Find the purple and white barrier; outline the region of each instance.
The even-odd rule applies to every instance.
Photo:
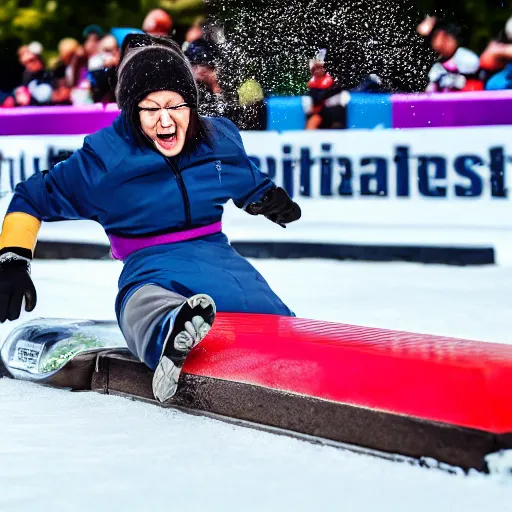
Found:
[[[410,128],[480,126],[512,125],[512,89],[502,91],[487,91],[452,93],[422,94],[399,94],[391,96],[392,110],[392,127],[401,129]]]
[[[504,91],[484,91],[457,93],[376,95],[354,93],[348,108],[348,125],[351,129],[386,128],[396,129],[475,126],[493,126],[512,125],[512,90]],[[110,124],[120,114],[116,104],[103,105],[95,104],[84,106],[26,107],[11,109],[0,109],[0,136],[11,135],[82,135],[92,133]],[[300,130],[304,128],[301,102],[291,102],[284,98],[271,98],[268,103],[269,115],[269,129],[281,131]]]
[[[112,123],[115,118],[120,114],[117,105],[94,104],[82,106],[21,107],[10,109],[0,109],[0,136],[13,135],[79,135],[90,134]]]

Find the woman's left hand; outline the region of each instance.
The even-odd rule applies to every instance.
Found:
[[[245,210],[252,215],[263,215],[270,220],[286,229],[286,224],[296,221],[301,218],[301,210],[298,204],[294,202],[283,188],[279,187],[274,187],[265,194],[260,201],[250,204]]]

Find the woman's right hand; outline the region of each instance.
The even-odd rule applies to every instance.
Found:
[[[15,320],[19,318],[24,298],[25,298],[25,310],[29,312],[35,308],[37,300],[37,296],[35,288],[30,275],[30,262],[32,258],[32,254],[30,250],[17,247],[6,247],[0,251],[0,323],[10,320]]]

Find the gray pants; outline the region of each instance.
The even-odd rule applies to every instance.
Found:
[[[137,289],[128,300],[124,307],[120,317],[120,328],[126,340],[129,350],[140,360],[152,367],[156,365],[148,362],[146,356],[148,348],[151,343],[163,342],[159,337],[162,324],[169,313],[185,301],[186,297],[152,284],[147,284]]]

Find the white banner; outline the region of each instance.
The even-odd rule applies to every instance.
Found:
[[[509,186],[512,169],[512,127],[476,127],[471,128],[363,131],[269,132],[244,132],[243,137],[248,155],[277,183],[285,187],[303,209],[303,218],[286,231],[261,219],[256,219],[229,207],[226,217],[228,235],[237,240],[281,240],[381,244],[490,246],[512,248],[512,211]],[[48,168],[61,151],[79,149],[84,138],[79,136],[0,137],[0,194],[9,194],[16,183],[36,172]]]

